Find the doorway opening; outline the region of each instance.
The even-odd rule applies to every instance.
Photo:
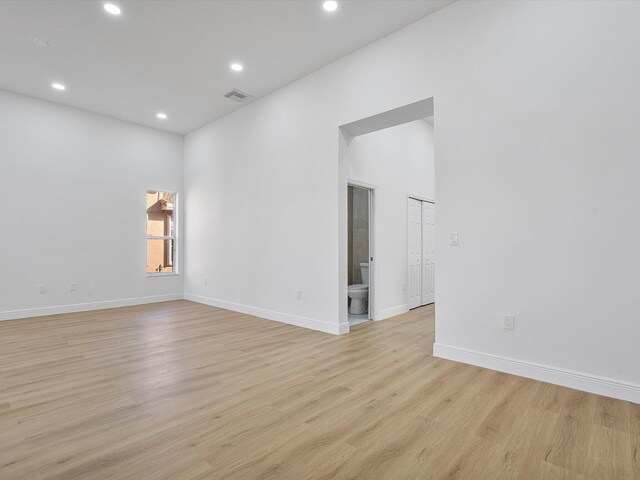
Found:
[[[372,242],[373,235],[372,220],[372,201],[374,189],[355,184],[349,182],[348,187],[348,283],[347,291],[348,297],[348,321],[350,326],[365,322],[372,318],[370,305],[373,305],[373,288],[370,288],[372,276],[370,272],[373,267]]]
[[[338,192],[339,242],[339,333],[347,333],[356,321],[381,320],[405,313],[414,308],[415,294],[409,303],[407,202],[410,197],[420,201],[430,200],[432,206],[435,198],[434,105],[432,97],[339,126],[339,188]],[[416,287],[420,294],[419,306],[423,304],[422,297],[424,292],[425,304],[434,302],[434,290],[426,287],[435,284],[433,258],[426,258],[426,272],[420,271],[420,286]],[[364,224],[353,220],[358,213],[353,211],[358,193],[358,189],[364,190],[360,194],[369,198],[368,231],[364,230]],[[425,237],[433,232],[433,211],[425,207]],[[361,261],[365,256],[362,238],[369,238],[368,263]],[[364,286],[363,269],[369,276],[368,290]],[[367,290],[367,294],[357,292],[357,287]],[[424,262],[421,244],[420,261]],[[434,243],[432,237],[425,247]],[[358,320],[354,315],[363,315]]]

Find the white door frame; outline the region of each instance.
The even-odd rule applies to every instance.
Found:
[[[407,194],[407,202],[409,198],[421,201],[423,201],[435,204],[435,200],[434,200],[430,198],[418,195],[412,194]]]
[[[372,184],[351,178],[347,178],[346,189],[351,186],[365,189],[369,191],[369,285],[368,312],[369,320],[375,320],[378,318],[377,305],[377,286],[378,284],[376,262],[377,261],[375,240],[377,237],[377,219],[376,196],[377,185]],[[348,294],[343,303],[348,319]],[[348,279],[348,250],[347,248],[345,265],[347,269],[346,274]],[[348,209],[348,194],[347,197],[347,203],[344,207]]]
[[[407,229],[407,244],[406,248],[407,252],[407,271],[406,276],[407,292],[407,306],[409,301],[410,283],[409,285],[410,277],[410,262],[408,252],[409,254],[409,233]],[[419,195],[409,193],[407,196],[407,207],[410,199],[419,200],[417,201],[432,203],[435,207],[436,202],[433,199]],[[408,208],[406,208],[406,212],[405,223],[408,227],[409,218],[408,217]],[[422,294],[422,287],[421,289],[421,296]],[[422,280],[422,274],[421,277]]]

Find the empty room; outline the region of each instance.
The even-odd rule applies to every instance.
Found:
[[[0,0],[0,351],[0,480],[247,480],[277,479],[640,480],[640,171],[640,0]]]

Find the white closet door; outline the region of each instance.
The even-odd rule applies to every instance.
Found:
[[[409,198],[408,205],[408,263],[409,271],[408,294],[408,305],[409,309],[415,308],[421,305],[422,299],[422,212],[421,201]]]
[[[435,302],[435,287],[434,282],[435,278],[434,274],[435,266],[435,238],[434,234],[435,216],[435,204],[424,201],[422,203],[422,291],[421,306]]]

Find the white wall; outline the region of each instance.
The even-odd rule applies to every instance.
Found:
[[[187,298],[326,331],[337,332],[337,295],[338,289],[337,255],[337,128],[318,106],[318,100],[306,95],[305,90],[294,87],[269,96],[191,134],[185,138],[186,250],[186,267],[185,290]],[[297,290],[302,291],[302,300],[297,300]]]
[[[146,261],[145,216],[147,187],[181,192],[183,184],[183,137],[6,92],[0,90],[0,202],[2,209],[0,263],[0,319],[4,319],[147,302],[182,297],[183,275],[148,279],[145,272]],[[77,291],[71,294],[67,288],[71,282],[77,283]],[[47,294],[39,294],[40,284],[47,284]]]
[[[433,127],[420,120],[356,137],[349,144],[345,159],[348,179],[355,180],[376,186],[375,195],[376,221],[376,250],[375,319],[382,319],[408,311],[407,292],[407,203],[409,194],[435,200],[434,143]]]
[[[500,2],[461,1],[189,135],[186,139],[187,243],[187,293],[244,306],[290,321],[306,317],[308,325],[334,331],[339,321],[339,252],[347,238],[339,228],[339,199],[343,181],[338,171],[339,125],[428,97],[435,97],[436,124],[437,256],[437,353],[450,356],[477,351],[481,356],[468,360],[481,363],[493,358],[503,370],[513,364],[524,374],[536,376],[535,364],[546,365],[539,375],[555,372],[568,384],[573,370],[582,386],[640,399],[637,298],[640,287],[640,204],[638,197],[640,175],[638,121],[640,110],[640,2]],[[504,332],[502,314],[516,315],[516,332]],[[460,232],[460,246],[448,247],[450,231]],[[303,300],[295,301],[297,288],[303,290]]]

